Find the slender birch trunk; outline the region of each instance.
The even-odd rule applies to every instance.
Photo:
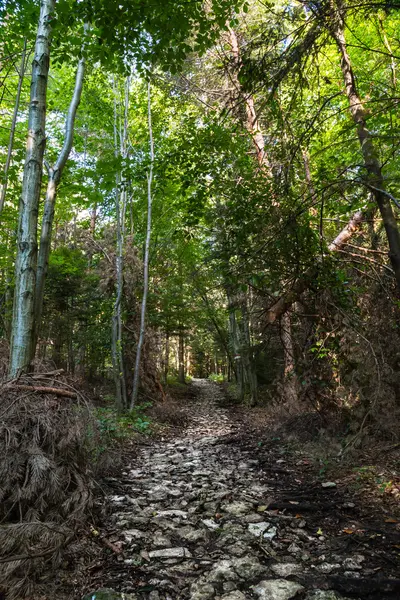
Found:
[[[116,403],[119,410],[122,411],[127,408],[128,404],[124,359],[123,354],[122,317],[122,302],[124,283],[123,276],[124,262],[123,258],[124,246],[124,232],[125,230],[123,221],[125,210],[127,192],[125,180],[121,178],[119,172],[116,176],[115,199],[117,243],[116,246],[116,272],[117,276],[116,291],[116,297],[114,305],[112,320],[112,358],[115,384],[116,386]],[[121,155],[124,160],[127,156],[128,120],[130,78],[128,77],[125,84],[124,109],[124,113],[123,128],[119,135],[120,139],[118,144],[118,121],[115,83],[113,79],[114,97],[114,137],[115,157]]]
[[[178,382],[185,385],[185,350],[184,337],[184,333],[181,329],[178,336]]]
[[[51,22],[55,7],[55,0],[42,0],[40,6],[40,14],[32,67],[31,90],[29,110],[27,146],[19,214],[17,252],[15,268],[15,285],[9,374],[12,378],[29,369],[34,353],[34,311],[37,259],[37,235],[38,213],[42,176],[44,151],[45,147],[46,101],[50,56]]]
[[[27,43],[25,38],[24,40],[23,49],[20,66],[18,74],[18,84],[10,132],[7,155],[4,170],[4,174],[3,183],[0,196],[0,215],[4,207],[8,182],[8,177],[9,169],[11,164],[14,141],[17,119],[19,110],[20,100],[26,65],[26,49]]]
[[[141,309],[140,331],[135,364],[135,368],[131,401],[131,409],[135,406],[138,396],[140,376],[140,369],[141,353],[145,337],[146,317],[146,311],[149,281],[149,259],[151,235],[152,217],[152,187],[154,163],[154,144],[152,127],[151,106],[151,85],[149,81],[148,86],[148,123],[149,133],[150,155],[150,165],[147,180],[148,209],[147,210],[147,226],[144,261],[144,285]]]
[[[43,304],[45,283],[48,267],[48,263],[51,247],[51,240],[54,217],[56,198],[63,171],[72,149],[76,116],[77,111],[80,103],[83,85],[85,70],[85,59],[82,57],[79,61],[76,73],[74,90],[66,119],[64,143],[56,162],[53,166],[48,168],[48,182],[42,220],[40,243],[38,259],[36,284],[35,295],[35,331],[34,342],[32,351],[35,352],[38,337],[40,332]]]
[[[341,58],[341,68],[345,87],[345,91],[349,104],[351,116],[356,126],[365,168],[367,175],[365,182],[366,186],[370,189],[381,214],[389,245],[389,256],[395,276],[399,292],[400,292],[400,234],[389,195],[387,194],[381,165],[375,145],[371,134],[367,127],[367,113],[358,92],[351,60],[347,50],[344,19],[345,11],[340,0],[336,4],[332,4],[332,34],[336,42]]]
[[[258,387],[257,376],[254,359],[252,353],[252,347],[250,329],[250,323],[247,298],[247,293],[244,293],[241,299],[241,317],[242,319],[241,328],[243,340],[242,341],[242,357],[244,368],[244,373],[246,380],[247,386],[246,386],[250,396],[250,404],[253,406],[257,404],[258,398]]]
[[[166,331],[165,338],[165,345],[164,366],[163,372],[164,378],[164,384],[167,384],[169,368],[169,363],[170,341],[170,336],[169,331]]]

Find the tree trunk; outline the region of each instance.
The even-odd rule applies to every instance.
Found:
[[[164,366],[163,373],[164,379],[164,383],[167,384],[168,375],[169,369],[169,364],[170,338],[169,333],[167,330],[165,337],[165,345]]]
[[[265,141],[261,129],[256,110],[253,95],[244,93],[236,73],[235,78],[239,91],[245,102],[247,119],[245,125],[247,130],[250,135],[255,148],[257,161],[259,166],[268,178],[272,178],[271,168],[265,146]],[[298,389],[297,378],[293,365],[293,355],[290,351],[293,347],[293,340],[288,338],[292,336],[291,317],[289,313],[285,317],[285,338],[282,338],[283,343],[285,367],[284,368],[284,384],[285,394],[297,402],[296,391]],[[253,362],[252,357],[249,357],[248,376],[252,403],[256,403],[257,399],[257,378],[254,367],[251,363]],[[229,28],[230,38],[234,61],[235,70],[239,69],[241,61],[239,45],[236,33],[233,29]],[[249,326],[248,318],[244,316],[244,322]],[[246,309],[247,307],[247,297],[246,299]],[[246,336],[250,338],[250,333]]]
[[[242,331],[242,351],[245,381],[247,385],[246,387],[250,397],[250,404],[253,406],[257,404],[258,396],[258,388],[257,375],[254,360],[252,353],[252,347],[250,331],[248,307],[247,302],[247,295],[243,294],[241,301],[242,325],[241,329]]]
[[[290,313],[286,312],[282,317],[281,322],[281,337],[284,350],[284,371],[283,394],[284,399],[290,407],[294,408],[298,406],[299,397],[298,399],[299,384],[295,368],[295,360],[293,338],[291,330],[291,322]]]
[[[90,233],[93,238],[95,235],[96,226],[97,218],[97,204],[96,202],[93,208],[90,213]]]
[[[229,336],[232,349],[234,370],[238,392],[238,400],[242,402],[245,396],[244,379],[243,356],[242,358],[240,336],[236,314],[237,308],[236,298],[235,298],[231,289],[227,287],[226,290],[228,301],[229,327]]]
[[[63,170],[70,154],[73,143],[74,129],[77,110],[80,102],[82,92],[85,69],[85,58],[80,58],[76,73],[74,90],[66,119],[64,143],[55,165],[49,169],[49,176],[43,214],[37,270],[37,274],[35,296],[35,335],[33,347],[33,353],[34,353],[40,331],[42,314],[45,282],[48,268],[48,263],[51,246],[51,239],[57,193]]]
[[[179,340],[178,345],[178,364],[179,362],[178,371],[178,380],[180,384],[185,384],[185,353],[184,334],[181,330],[178,337]]]
[[[150,149],[150,166],[147,178],[148,207],[147,212],[147,226],[144,263],[144,285],[141,309],[140,331],[137,349],[131,403],[131,409],[135,406],[138,396],[140,376],[140,367],[141,353],[144,341],[146,321],[146,311],[149,281],[149,260],[152,222],[152,186],[154,162],[154,145],[151,114],[151,86],[149,81],[148,86],[148,121]]]
[[[3,184],[0,197],[0,215],[4,207],[5,200],[8,183],[8,174],[11,163],[17,119],[19,110],[20,100],[26,64],[26,37],[24,41],[22,56],[20,66],[17,90],[11,126],[6,161],[4,169],[4,175]]]
[[[32,68],[31,90],[28,125],[28,137],[19,214],[17,252],[15,270],[15,285],[9,377],[15,377],[21,372],[29,370],[34,353],[34,311],[37,259],[37,231],[38,211],[42,177],[44,151],[45,147],[46,101],[50,56],[51,23],[56,0],[42,0]]]
[[[122,327],[122,302],[124,286],[123,272],[124,264],[123,256],[124,246],[124,227],[123,223],[124,207],[126,203],[126,181],[121,179],[119,172],[116,176],[115,197],[116,223],[117,242],[116,245],[116,295],[113,312],[112,321],[112,357],[114,377],[116,389],[116,404],[119,411],[121,412],[127,408],[128,403],[123,346]],[[124,124],[119,147],[118,143],[117,126],[117,107],[115,83],[113,79],[114,99],[114,139],[115,155],[117,159],[120,154],[124,160],[127,155],[128,123],[129,97],[130,78],[128,77],[125,84],[124,111]]]
[[[332,4],[332,34],[337,44],[341,58],[341,68],[351,115],[356,127],[367,176],[364,184],[370,189],[378,207],[383,221],[389,245],[389,256],[395,276],[399,292],[400,292],[400,234],[392,207],[390,196],[386,193],[384,178],[382,172],[382,166],[379,160],[377,150],[374,145],[373,138],[366,125],[367,113],[358,93],[353,70],[345,39],[344,8],[339,0],[336,5]]]

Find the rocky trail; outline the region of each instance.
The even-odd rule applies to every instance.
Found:
[[[107,556],[101,569],[92,573],[90,585],[91,590],[84,600],[176,600],[180,599],[201,600],[339,600],[346,598],[365,600],[386,600],[400,598],[399,562],[400,548],[400,533],[397,523],[387,522],[372,506],[365,506],[339,483],[322,481],[304,458],[287,454],[282,440],[271,437],[260,441],[243,429],[238,417],[222,406],[223,394],[218,385],[199,379],[193,383],[197,399],[188,401],[185,408],[192,420],[178,438],[152,442],[142,446],[138,457],[124,470],[122,479],[109,478],[110,518],[105,525],[110,543],[118,551],[104,550]]]

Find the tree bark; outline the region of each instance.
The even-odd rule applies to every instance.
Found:
[[[49,168],[49,176],[43,214],[41,232],[38,260],[35,296],[35,331],[32,360],[33,359],[41,324],[45,283],[51,246],[51,239],[54,217],[55,206],[58,188],[65,165],[68,159],[73,145],[74,129],[77,110],[79,106],[82,92],[85,69],[85,59],[82,57],[79,61],[76,73],[74,90],[67,115],[65,127],[65,136],[63,146],[56,162],[53,167]]]
[[[40,14],[32,67],[31,92],[29,110],[27,148],[25,162],[19,214],[18,237],[15,271],[15,284],[9,376],[14,377],[22,372],[29,370],[34,353],[34,312],[37,258],[37,236],[38,210],[41,186],[45,144],[46,102],[50,57],[51,22],[55,6],[55,0],[42,0],[40,6]]]
[[[169,364],[170,338],[168,330],[165,335],[165,345],[164,366],[164,370],[163,368],[164,374],[164,383],[167,384],[169,368]]]
[[[246,387],[250,397],[250,404],[253,406],[257,404],[258,396],[258,387],[257,376],[254,359],[252,352],[252,347],[250,331],[249,316],[247,300],[247,295],[243,293],[241,300],[241,315],[242,351],[245,381],[246,381]]]
[[[96,202],[90,213],[90,234],[93,238],[95,235],[96,226],[97,218],[97,204]]]
[[[114,378],[116,391],[117,407],[120,412],[126,409],[128,405],[128,397],[126,387],[125,364],[124,357],[122,333],[122,298],[124,290],[124,227],[123,223],[124,207],[126,203],[126,181],[121,179],[119,172],[116,176],[115,195],[115,214],[117,234],[116,261],[115,259],[117,276],[116,291],[112,321],[111,351],[113,364]],[[118,146],[117,123],[117,108],[115,84],[113,81],[114,95],[114,140],[115,156],[118,157],[120,153],[124,160],[127,154],[128,124],[129,96],[130,80],[129,76],[125,83],[124,112],[124,124],[120,142],[120,149]]]
[[[184,333],[182,330],[179,332],[178,341],[178,382],[185,385],[185,350],[184,337]]]
[[[299,384],[296,372],[296,364],[294,350],[293,338],[291,329],[292,325],[290,313],[286,312],[282,317],[281,322],[281,337],[284,350],[284,376],[283,395],[289,407],[295,408],[298,404],[299,400],[298,394],[299,390]]]
[[[17,91],[14,107],[10,133],[6,161],[4,169],[4,175],[3,184],[0,197],[0,215],[4,207],[8,182],[8,174],[11,163],[17,119],[19,110],[20,100],[26,65],[26,37],[24,40],[23,49],[19,72]]]
[[[146,312],[149,281],[149,261],[152,221],[152,187],[154,163],[154,145],[151,112],[151,85],[149,81],[148,86],[148,122],[150,150],[150,165],[147,180],[148,185],[147,188],[148,201],[147,216],[147,227],[145,247],[144,266],[144,284],[141,310],[140,331],[135,364],[135,368],[131,401],[131,409],[135,406],[138,396],[140,376],[140,369],[141,353],[145,337],[146,323]]]
[[[237,313],[237,300],[232,290],[227,285],[226,291],[228,302],[229,326],[229,336],[232,349],[233,359],[233,367],[236,380],[239,401],[243,402],[245,396],[244,375],[244,369],[241,344],[239,329],[236,313]]]

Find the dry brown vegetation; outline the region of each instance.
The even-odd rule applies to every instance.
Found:
[[[93,500],[93,476],[91,466],[95,461],[95,449],[96,427],[88,404],[80,394],[72,389],[65,379],[53,381],[52,386],[62,391],[73,391],[77,398],[73,399],[53,393],[38,393],[35,389],[39,380],[26,377],[15,382],[33,390],[11,388],[4,384],[0,390],[1,401],[0,420],[0,512],[1,516],[0,535],[0,582],[8,600],[17,600],[32,592],[38,576],[61,563],[62,550],[74,537],[77,527],[84,522]]]

